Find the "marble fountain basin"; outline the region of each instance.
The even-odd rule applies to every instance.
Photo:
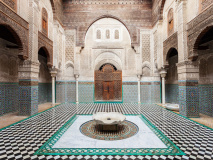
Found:
[[[118,125],[122,124],[122,122],[126,120],[126,116],[118,112],[97,112],[97,113],[93,115],[93,119],[96,123],[96,125],[98,125],[100,130],[105,131],[114,131],[118,130]]]
[[[167,104],[165,105],[166,109],[174,111],[179,111],[179,104]]]

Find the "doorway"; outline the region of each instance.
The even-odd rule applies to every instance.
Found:
[[[118,71],[115,66],[114,66],[111,64],[103,64],[98,71],[95,71],[95,101],[122,101],[122,71]]]

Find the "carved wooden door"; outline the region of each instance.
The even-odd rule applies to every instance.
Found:
[[[103,82],[103,100],[114,100],[114,83],[112,82]]]
[[[122,71],[119,71],[115,69],[112,65],[108,64],[106,64],[97,71],[95,71],[95,100],[98,101],[121,101],[122,99]]]

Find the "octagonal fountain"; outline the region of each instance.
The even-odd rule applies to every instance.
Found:
[[[86,122],[85,123],[81,125],[80,130],[82,134],[91,138],[101,140],[109,140],[107,141],[120,140],[125,139],[133,136],[138,133],[138,126],[132,122],[126,120],[126,116],[120,113],[116,112],[96,112],[98,113],[94,114],[92,118],[93,120]]]

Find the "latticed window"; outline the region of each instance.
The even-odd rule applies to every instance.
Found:
[[[113,38],[118,39],[119,39],[119,30],[115,30],[114,36],[116,36]]]
[[[173,13],[173,9],[170,9],[168,13],[168,36],[170,36],[174,31],[174,24]]]
[[[106,39],[110,39],[110,30],[108,28],[106,31]]]
[[[101,31],[99,30],[97,30],[96,37],[97,39],[101,39]]]
[[[42,11],[42,32],[46,35],[48,35],[48,14],[45,8],[43,8]]]

